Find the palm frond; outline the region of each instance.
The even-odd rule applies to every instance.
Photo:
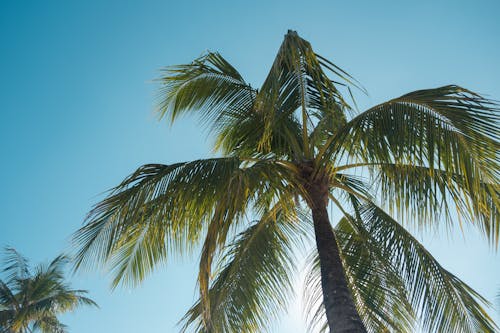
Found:
[[[292,179],[287,175],[290,171],[273,161],[265,160],[247,164],[235,157],[201,160],[171,165],[146,165],[140,168],[120,185],[114,189],[110,196],[97,205],[89,214],[86,224],[75,234],[74,238],[80,249],[76,256],[76,269],[86,265],[108,264],[115,277],[113,284],[123,283],[132,285],[141,281],[158,263],[164,262],[171,253],[189,253],[199,242],[200,238],[211,221],[215,219],[230,224],[235,223],[244,213],[248,205],[257,198],[273,195],[288,186],[282,179]],[[224,204],[225,210],[216,208]],[[232,216],[235,220],[227,219]]]
[[[298,213],[290,215],[288,209],[280,209],[269,211],[260,219],[240,234],[225,250],[218,264],[219,269],[208,293],[210,300],[210,316],[211,328],[214,332],[262,332],[278,319],[281,312],[285,310],[292,290],[292,283],[291,274],[295,269],[294,249],[305,235]],[[206,332],[202,317],[202,305],[199,300],[188,312],[183,319],[184,324],[183,331]]]
[[[9,309],[20,306],[19,305],[19,301],[15,295],[16,291],[12,290],[11,289],[5,282],[0,279],[0,304],[4,306],[5,308]],[[15,287],[16,285],[11,282],[14,286]]]
[[[455,166],[453,162],[460,156],[452,156],[458,146],[478,162],[487,176],[499,172],[490,168],[498,163],[498,158],[495,153],[499,146],[500,133],[497,125],[500,120],[498,103],[458,86],[451,85],[432,89],[416,91],[391,100],[371,108],[354,118],[332,138],[324,150],[329,152],[323,158],[337,157],[341,154],[347,154],[352,158],[367,162],[410,161],[427,167],[449,169]],[[445,143],[451,146],[446,148]]]
[[[248,205],[249,198],[254,191],[254,187],[249,180],[243,173],[240,177],[235,177],[227,189],[227,193],[230,198],[231,204],[228,204],[227,200],[219,201],[214,209],[214,213],[208,226],[201,254],[199,269],[198,280],[200,288],[200,301],[203,311],[205,328],[211,327],[210,308],[209,285],[212,272],[212,262],[215,255],[223,249],[231,226],[235,226],[233,222],[243,219]],[[284,197],[275,206],[275,210],[279,209],[282,215],[294,210],[293,201],[291,201],[292,196],[288,188],[284,188],[280,191],[276,191],[278,188],[270,188],[264,192],[259,190],[260,194],[255,199],[252,203],[254,207],[253,213],[259,213],[259,208],[267,211],[272,204],[281,197]],[[288,200],[288,205],[283,204]],[[268,215],[272,213],[264,213]]]
[[[499,130],[500,110],[495,102],[457,86],[447,86],[439,88],[417,91],[383,103],[368,110],[353,119],[334,135],[322,149],[317,159],[329,163],[347,159],[351,163],[365,163],[369,165],[379,165],[390,164],[416,166],[430,169],[428,175],[433,176],[434,171],[447,178],[447,190],[473,197],[471,202],[461,206],[470,220],[477,218],[481,219],[481,225],[492,242],[497,243],[500,235],[498,224],[498,189],[500,162],[498,153],[500,134]],[[439,206],[424,206],[427,210],[419,212],[428,217],[432,216],[428,210],[437,211]],[[492,217],[496,220],[485,227],[485,216]],[[485,209],[481,207],[485,206],[493,209]]]
[[[391,262],[394,269],[398,271],[408,293],[408,298],[422,326],[427,332],[494,332],[498,329],[481,304],[488,305],[490,304],[474,290],[441,266],[432,256],[417,240],[389,215],[373,204],[365,204],[359,208],[360,222],[356,225],[367,236],[365,245],[376,249]]]
[[[159,93],[158,111],[161,117],[168,115],[171,122],[184,113],[198,111],[206,121],[219,119],[227,112],[237,112],[241,110],[245,110],[252,105],[255,94],[255,90],[248,85],[234,67],[229,64],[219,53],[210,52],[188,64],[168,67],[164,71],[164,75],[158,80],[161,85]]]
[[[451,223],[452,216],[451,211],[457,211],[460,221],[464,221],[477,226],[488,238],[493,243],[497,240],[500,230],[500,183],[485,183],[469,182],[464,176],[439,170],[434,170],[424,167],[410,165],[380,164],[373,168],[376,183],[378,184],[382,202],[388,202],[387,206],[393,211],[399,212],[401,217],[408,221],[417,221],[422,225],[434,221],[440,221],[443,217]]]
[[[8,285],[13,282],[17,279],[25,279],[30,276],[28,260],[14,249],[9,247],[5,248],[5,253],[3,265],[4,266],[2,271],[6,278],[5,280]]]
[[[280,158],[291,156],[298,157],[302,155],[301,126],[299,122],[293,117],[281,114],[271,119],[264,110],[257,110],[254,108],[245,113],[235,114],[227,117],[222,121],[217,122],[217,130],[218,132],[215,145],[215,150],[220,150],[224,153],[230,155],[235,155],[243,157],[259,157],[271,155]]]
[[[64,333],[68,332],[67,330],[67,326],[61,323],[55,316],[47,315],[39,319],[34,322],[33,326],[33,330],[39,330],[43,333]]]
[[[91,263],[111,263],[118,278],[128,276],[129,283],[140,280],[159,262],[165,260],[169,249],[183,253],[188,252],[198,241],[206,220],[205,209],[210,212],[216,200],[215,195],[220,195],[222,182],[227,181],[239,167],[240,161],[235,158],[196,161],[169,165],[150,164],[141,167],[112,191],[110,196],[98,204],[89,214],[86,225],[75,234],[75,240],[81,247],[76,257],[76,268]]]
[[[362,177],[346,173],[334,172],[330,177],[330,184],[332,194],[336,191],[340,194],[339,199],[346,199],[350,200],[351,196],[354,196],[361,199],[370,200],[373,196],[373,191],[370,184]]]

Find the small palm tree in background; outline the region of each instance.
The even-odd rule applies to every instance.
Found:
[[[167,68],[161,80],[159,113],[172,121],[189,112],[200,115],[212,131],[220,157],[172,164],[146,164],[128,177],[91,211],[85,225],[75,235],[78,248],[76,267],[106,265],[114,274],[114,283],[136,284],[170,255],[189,253],[201,247],[199,274],[200,299],[185,315],[183,330],[201,332],[261,332],[267,330],[287,306],[291,294],[296,250],[309,235],[316,242],[307,283],[313,325],[333,333],[356,332],[412,332],[419,326],[428,332],[493,332],[496,326],[482,307],[487,302],[466,284],[442,267],[420,243],[397,220],[424,228],[435,228],[440,221],[456,226],[452,212],[457,212],[463,222],[477,226],[494,245],[500,234],[499,211],[498,107],[495,103],[469,90],[453,85],[412,92],[358,113],[344,97],[356,83],[346,72],[314,52],[309,43],[293,32],[288,32],[267,77],[260,89],[254,89],[219,53],[209,53],[189,64]],[[341,215],[333,227],[328,215],[329,204],[337,208]]]
[[[0,333],[29,333],[33,332],[54,333],[60,333],[67,332],[66,326],[59,321],[57,315],[73,310],[79,306],[84,305],[97,306],[95,302],[84,296],[87,292],[83,290],[72,290],[65,281],[63,267],[68,261],[66,257],[59,256],[47,265],[40,265],[31,270],[26,259],[13,249],[8,247],[5,262],[3,268],[3,275],[6,279],[0,279]]]

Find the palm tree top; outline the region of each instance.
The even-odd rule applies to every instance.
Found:
[[[185,254],[201,247],[199,277],[200,299],[185,316],[186,330],[213,332],[262,332],[286,306],[291,287],[288,277],[294,270],[294,248],[309,237],[317,241],[309,285],[320,290],[315,319],[327,317],[330,330],[338,321],[335,295],[345,295],[344,304],[349,304],[348,318],[358,317],[356,332],[411,331],[419,321],[427,331],[452,332],[493,332],[496,326],[482,307],[486,302],[476,292],[442,267],[403,226],[414,224],[423,227],[433,227],[444,221],[455,226],[454,211],[465,222],[478,227],[493,245],[497,245],[500,234],[499,207],[499,133],[500,111],[497,103],[465,88],[452,85],[410,92],[360,112],[355,109],[351,89],[360,86],[355,79],[331,61],[314,52],[310,43],[289,30],[260,89],[253,88],[220,53],[210,52],[187,64],[167,67],[159,80],[158,114],[171,123],[184,114],[193,113],[201,118],[215,137],[214,149],[220,152],[221,157],[165,165],[151,164],[142,166],[111,191],[108,196],[91,210],[85,225],[74,235],[78,247],[76,267],[105,265],[114,273],[113,283],[137,283],[173,253]],[[338,208],[342,216],[333,227],[326,212],[329,204]],[[397,212],[399,221],[389,212]]]
[[[64,267],[68,262],[68,258],[62,255],[58,256],[48,264],[42,264],[30,269],[28,260],[12,248],[6,248],[2,274],[5,278],[0,280],[0,333],[29,333],[39,331],[45,333],[60,333],[67,332],[66,326],[57,319],[58,315],[75,309],[83,305],[98,306],[95,302],[89,298],[84,296],[88,291],[71,289],[65,280],[64,273]]]

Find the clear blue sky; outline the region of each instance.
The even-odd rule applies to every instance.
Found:
[[[320,53],[346,69],[362,82],[371,95],[359,103],[365,107],[413,90],[455,83],[500,100],[500,26],[498,1],[266,1],[33,1],[1,0],[0,5],[0,208],[0,246],[11,245],[36,262],[50,259],[69,247],[69,237],[81,224],[86,212],[102,197],[101,193],[116,184],[140,165],[152,162],[167,163],[210,156],[209,145],[196,120],[186,119],[171,127],[157,121],[153,113],[154,80],[162,66],[189,62],[206,50],[219,50],[255,87],[261,83],[288,28],[296,30]],[[101,310],[84,309],[63,318],[74,333],[143,332],[176,332],[175,324],[195,298],[196,256],[191,260],[170,262],[166,269],[160,269],[136,289],[109,291],[110,278],[94,272],[73,277],[74,287],[89,289]],[[420,235],[442,264],[491,300],[500,288],[500,257],[482,243],[475,230],[466,230],[466,241],[459,235]],[[294,311],[272,332],[303,333]]]

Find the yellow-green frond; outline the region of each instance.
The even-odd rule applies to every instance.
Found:
[[[121,282],[132,285],[140,282],[159,263],[165,262],[169,255],[188,253],[200,242],[211,220],[225,225],[218,230],[219,235],[225,234],[231,224],[236,224],[251,204],[276,196],[290,186],[286,181],[289,170],[271,160],[246,163],[235,157],[201,160],[171,165],[144,165],[112,191],[110,195],[96,206],[89,214],[86,224],[75,234],[74,239],[79,248],[76,257],[76,267],[101,264],[106,265],[115,277],[113,286]]]
[[[423,329],[430,332],[495,332],[498,328],[483,307],[490,304],[470,287],[441,266],[432,256],[416,239],[388,214],[373,204],[367,203],[359,208],[360,223],[357,223],[358,230],[363,230],[367,241],[366,246],[377,250],[392,263],[394,269],[398,271],[408,293],[408,299],[412,306]]]
[[[285,310],[292,291],[292,274],[295,269],[294,249],[304,236],[303,224],[299,223],[298,216],[280,208],[276,211],[270,211],[259,220],[245,230],[226,248],[218,264],[217,272],[208,292],[210,305],[208,317],[211,325],[210,330],[205,327],[203,319],[203,308],[200,300],[190,309],[183,319],[184,324],[183,331],[196,332],[218,332],[222,333],[239,332],[262,332],[271,326],[274,321],[278,320],[280,313]]]

